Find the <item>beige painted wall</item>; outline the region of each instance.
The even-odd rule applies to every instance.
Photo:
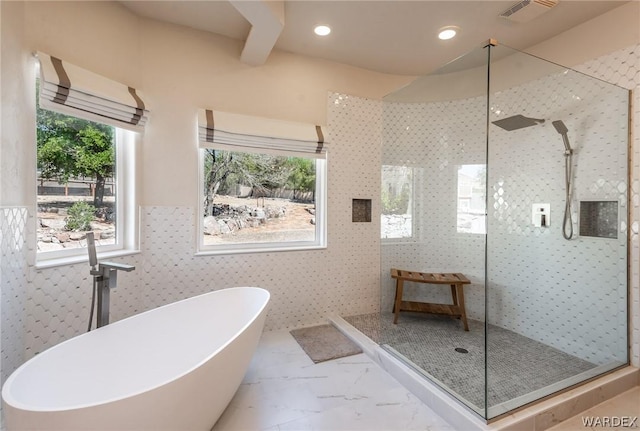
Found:
[[[244,65],[238,59],[242,46],[240,42],[217,36],[154,21],[146,20],[141,25],[142,64],[144,87],[152,114],[144,138],[144,182],[143,205],[192,205],[196,202],[197,182],[197,158],[196,116],[198,108],[211,108],[226,111],[326,125],[326,100],[328,91],[337,91],[376,99],[407,81],[408,77],[393,77],[338,64],[275,51],[264,66],[256,67]],[[166,172],[182,172],[181,176],[167,176]]]
[[[196,144],[195,114],[202,107],[319,124],[326,124],[326,94],[330,91],[378,99],[409,82],[413,77],[386,75],[349,66],[278,51],[273,52],[265,65],[256,68],[240,63],[241,42],[196,30],[137,17],[122,5],[114,2],[25,2],[24,27],[14,29],[18,33],[25,33],[25,52],[40,50],[140,89],[152,114],[143,142],[141,205],[193,205],[197,188],[196,153],[193,149]],[[640,3],[632,2],[528,50],[534,54],[569,66],[640,41],[638,22]],[[14,62],[8,62],[5,67],[14,69],[18,67]],[[14,171],[13,178],[21,178],[20,174]],[[598,30],[603,28],[613,30],[606,33]],[[166,174],[180,171],[180,176]]]
[[[281,52],[273,52],[264,66],[253,67],[240,63],[241,42],[204,32],[151,20],[138,18],[121,5],[109,2],[26,2],[26,51],[41,50],[111,78],[140,89],[151,112],[150,120],[143,139],[142,180],[141,205],[193,205],[197,198],[196,112],[198,108],[212,108],[268,117],[320,124],[326,124],[326,99],[328,91],[333,91],[377,99],[408,82],[412,77],[386,75],[332,62]]]
[[[620,49],[640,43],[640,1],[634,0],[626,4],[571,29],[549,40],[525,50],[526,52],[565,66],[571,67]]]
[[[24,32],[24,8],[22,3],[2,2],[2,20],[0,26],[2,30],[1,46],[0,101],[2,107],[0,113],[0,206],[21,206],[28,205],[26,196],[31,196],[35,186],[35,176],[26,178],[23,173],[28,171],[35,158],[35,127],[35,117],[26,107],[33,98],[34,89],[26,84],[25,78],[33,80],[34,73],[31,67],[34,63],[28,52],[23,50]]]

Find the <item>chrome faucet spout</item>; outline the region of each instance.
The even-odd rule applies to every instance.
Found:
[[[96,256],[95,243],[93,231],[87,234],[87,243],[89,255],[89,261],[91,268],[90,273],[93,277],[94,288],[88,330],[90,331],[93,318],[93,310],[97,295],[97,312],[96,325],[98,328],[109,324],[110,299],[110,290],[117,287],[117,277],[118,271],[122,271],[129,272],[134,270],[135,266],[131,265],[111,262],[105,262],[99,263]]]

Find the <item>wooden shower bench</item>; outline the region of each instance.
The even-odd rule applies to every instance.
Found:
[[[391,277],[396,279],[396,285],[395,300],[393,309],[394,315],[394,319],[393,323],[397,324],[398,317],[400,311],[422,312],[429,313],[449,315],[461,319],[465,331],[469,331],[466,315],[464,300],[463,286],[471,283],[462,273],[428,273],[414,272],[396,269],[391,269]],[[404,281],[429,284],[450,284],[453,304],[448,304],[428,303],[413,301],[402,301]]]

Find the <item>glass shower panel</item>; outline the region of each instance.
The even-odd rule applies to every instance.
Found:
[[[384,98],[383,109],[381,252],[381,308],[378,325],[380,345],[449,392],[479,414],[485,415],[485,297],[484,292],[485,260],[487,121],[488,49],[479,48]],[[402,278],[403,292],[398,313],[394,314],[397,279]],[[464,329],[464,318],[460,317],[463,298],[468,330]]]
[[[381,310],[367,321],[352,323],[389,351],[487,420],[628,363],[628,197],[629,91],[508,47],[492,44],[469,53],[438,70],[385,97],[383,105],[383,136],[381,178]]]
[[[487,374],[487,418],[491,418],[627,363],[627,280],[628,172],[628,91],[580,73],[503,46],[491,47],[489,110],[487,257],[486,310]]]

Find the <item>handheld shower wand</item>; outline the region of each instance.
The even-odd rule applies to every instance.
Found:
[[[564,217],[562,226],[563,236],[565,239],[570,240],[573,236],[573,224],[571,212],[571,201],[572,161],[573,150],[570,145],[568,137],[568,130],[565,124],[560,120],[551,122],[558,133],[561,134],[565,148],[565,187],[566,193]]]
[[[570,146],[567,134],[568,133],[568,129],[564,123],[560,120],[556,120],[558,121],[553,121],[552,124],[558,133],[561,134],[565,148],[565,151],[569,152],[573,151]]]

